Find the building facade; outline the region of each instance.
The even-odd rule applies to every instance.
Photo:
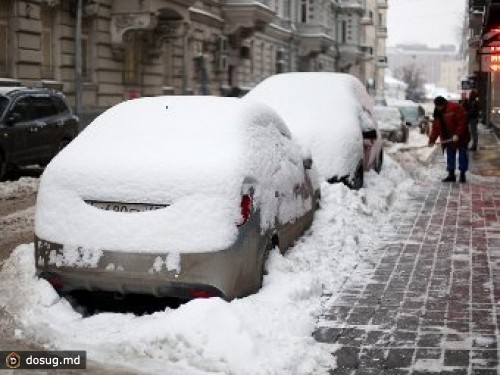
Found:
[[[378,56],[385,56],[385,36],[380,34],[380,27],[385,27],[385,17],[379,22],[387,7],[387,0],[91,0],[83,0],[82,41],[83,108],[87,111],[99,112],[126,99],[166,94],[227,95],[231,88],[249,89],[269,75],[290,71],[340,71],[354,74],[366,83],[379,81],[378,74],[383,74],[384,65],[377,64]],[[17,85],[50,87],[63,91],[72,105],[75,100],[76,0],[0,0],[0,85]],[[369,14],[374,19],[372,30],[368,31],[362,21]],[[383,78],[380,88],[375,88],[376,93],[383,95]]]
[[[388,48],[387,50],[389,69],[395,76],[399,76],[403,69],[416,69],[420,74],[424,83],[429,83],[438,85],[441,79],[441,69],[442,63],[456,60],[458,56],[455,45],[443,45],[437,48],[430,48],[426,45],[414,44],[406,44]]]

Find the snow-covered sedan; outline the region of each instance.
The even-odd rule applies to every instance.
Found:
[[[409,129],[405,122],[402,114],[399,109],[395,107],[385,106],[375,106],[375,112],[379,129],[381,133],[382,137],[392,142],[399,142],[406,143],[408,138],[409,133]]]
[[[80,290],[151,294],[185,299],[214,296],[230,299],[254,293],[260,287],[268,252],[277,245],[283,252],[312,224],[317,198],[311,159],[304,159],[299,146],[293,142],[289,131],[281,118],[268,106],[232,98],[196,97],[170,97],[141,98],[125,102],[110,109],[100,116],[49,164],[41,178],[35,219],[36,272],[62,293]]]
[[[355,189],[362,188],[364,179],[364,171],[370,169],[381,170],[383,161],[383,145],[374,115],[372,101],[361,82],[352,75],[333,73],[287,73],[272,76],[264,80],[251,90],[242,100],[261,101],[272,106],[284,120],[294,136],[304,149],[310,152],[321,177],[331,183],[342,182]]]

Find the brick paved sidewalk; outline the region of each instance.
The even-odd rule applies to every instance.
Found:
[[[331,374],[458,374],[499,374],[497,347],[500,319],[500,184],[491,183],[453,184],[430,183],[415,186],[410,206],[406,212],[394,213],[392,220],[399,230],[386,235],[387,245],[373,258],[378,262],[363,280],[348,282],[338,296],[327,301],[324,315],[319,322],[315,336],[316,340],[329,344],[337,360],[337,367]]]

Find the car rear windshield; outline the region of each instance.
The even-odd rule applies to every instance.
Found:
[[[4,96],[0,96],[0,118],[2,117],[7,107],[9,102],[8,98]]]
[[[407,107],[402,107],[400,108],[403,115],[406,119],[417,119],[419,116],[418,109],[417,107],[409,106]]]

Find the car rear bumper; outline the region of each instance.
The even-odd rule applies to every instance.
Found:
[[[168,254],[150,253],[129,253],[113,251],[103,251],[96,266],[68,266],[54,259],[64,254],[63,245],[51,242],[35,237],[35,256],[37,275],[48,280],[59,292],[64,293],[80,290],[114,292],[121,294],[148,294],[160,297],[173,297],[189,299],[201,296],[218,296],[228,300],[250,294],[259,289],[262,253],[265,247],[266,237],[261,235],[256,226],[247,226],[230,248],[220,251],[201,253]],[[169,256],[177,256],[176,264],[167,267]]]

